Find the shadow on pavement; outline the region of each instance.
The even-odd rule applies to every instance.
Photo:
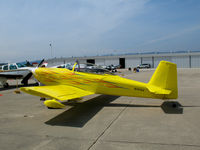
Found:
[[[168,114],[183,114],[183,107],[179,102],[175,101],[166,101],[162,103],[161,107],[164,112]]]
[[[175,101],[166,101],[161,104],[163,105],[146,105],[130,104],[109,104],[105,106],[116,107],[142,107],[146,108],[148,107],[152,108],[155,107],[162,108],[163,111],[168,114],[181,114],[183,113],[183,109],[184,105],[183,107],[179,102]],[[192,107],[190,106],[185,106],[188,107]]]
[[[186,107],[200,107],[200,106],[182,106],[179,102],[175,101],[166,101],[161,104],[163,105],[145,105],[129,104],[109,103],[111,102],[118,98],[119,96],[100,95],[100,96],[94,98],[89,100],[82,103],[73,103],[71,104],[73,107],[59,115],[45,122],[45,124],[49,125],[62,126],[68,126],[77,127],[81,128],[82,127],[95,115],[104,107],[142,107],[146,108],[150,107],[151,108],[155,107],[160,108],[162,109],[164,113],[169,114],[183,114],[183,108]]]
[[[89,100],[82,103],[76,103],[72,104],[73,106],[73,107],[66,111],[51,119],[44,123],[50,125],[63,126],[82,127],[94,116],[107,104],[113,101],[119,97],[119,96],[118,96],[101,95]]]

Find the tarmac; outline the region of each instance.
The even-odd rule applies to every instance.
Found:
[[[0,89],[0,149],[3,150],[88,150],[100,150],[104,149],[113,150],[165,150],[200,150],[200,69],[178,69],[178,77],[179,99],[166,102],[161,100],[129,97],[120,96],[122,97],[103,95],[94,95],[85,97],[82,101],[69,103],[65,109],[47,109],[43,104],[39,97],[32,96],[24,93],[18,94],[14,93],[15,89],[15,81],[9,81],[12,86],[8,89]],[[121,71],[125,78],[133,79],[139,81],[148,82],[154,70],[142,70],[138,73],[123,70]],[[171,107],[176,103],[179,107]]]

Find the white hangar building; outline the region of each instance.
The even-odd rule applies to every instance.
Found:
[[[47,59],[48,63],[57,65],[58,64],[69,63],[73,63],[77,60],[79,60],[80,63],[91,63],[99,65],[112,65],[110,64],[117,65],[121,65],[121,68],[127,68],[131,67],[131,68],[135,67],[140,64],[146,64],[146,63],[150,64],[152,68],[156,68],[161,60],[164,60],[176,63],[178,68],[200,68],[200,52],[194,52],[182,53],[178,52],[180,53],[169,53],[149,54],[141,54],[125,55],[105,56],[99,56],[81,57],[61,58]]]

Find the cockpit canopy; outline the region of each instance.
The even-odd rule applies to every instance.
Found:
[[[26,67],[26,65],[20,63],[16,63],[16,64],[18,67],[19,68]]]
[[[97,74],[114,74],[109,71],[110,70],[104,69],[106,68],[102,66],[89,63],[82,63],[76,62],[75,64],[71,64],[71,63],[61,65],[56,68],[66,68],[70,70],[73,70],[74,68],[74,71],[83,72]]]
[[[1,67],[1,70],[6,70],[4,71],[9,70],[15,70],[23,67],[27,67],[26,66],[20,63],[16,63],[12,64],[4,65]]]

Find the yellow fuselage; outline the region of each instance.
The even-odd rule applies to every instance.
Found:
[[[162,98],[163,95],[157,95],[150,92],[147,88],[148,84],[128,79],[126,79],[116,75],[102,74],[104,75],[98,74],[87,73],[79,72],[74,72],[70,70],[66,69],[58,68],[39,68],[35,70],[34,75],[37,80],[46,85],[66,85],[75,87],[92,92],[98,94],[114,95],[119,96],[143,97],[150,98]]]

